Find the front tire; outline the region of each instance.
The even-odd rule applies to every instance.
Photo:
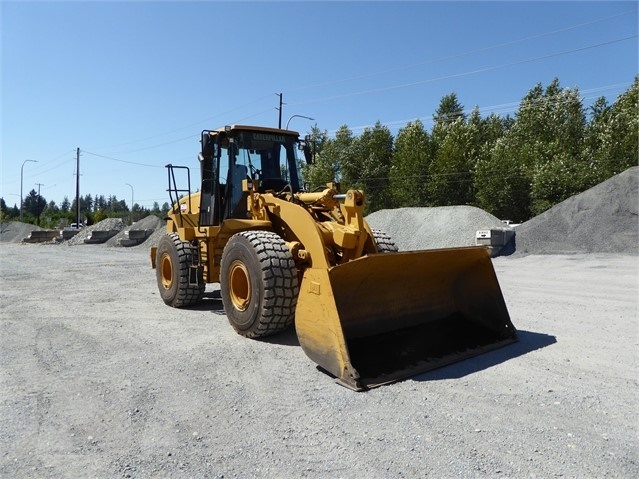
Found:
[[[191,267],[197,263],[197,250],[191,243],[180,240],[177,233],[169,233],[160,239],[157,250],[156,263],[156,275],[159,292],[165,304],[178,308],[190,306],[200,302],[204,294],[205,286],[201,269],[197,269],[197,284],[191,284],[190,279]]]
[[[224,248],[221,261],[220,286],[222,300],[229,321],[238,334],[250,338],[268,336],[284,330],[293,323],[299,290],[297,270],[292,256],[284,240],[271,231],[245,231],[233,235]]]
[[[397,252],[399,251],[398,247],[393,240],[387,233],[382,230],[376,229],[372,229],[373,237],[376,248],[378,253],[382,253]]]

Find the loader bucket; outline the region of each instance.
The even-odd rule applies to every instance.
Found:
[[[336,377],[341,384],[356,390],[364,390],[471,357],[516,341],[516,331],[511,321],[487,250],[483,246],[410,252],[374,254],[328,269],[306,269],[300,290],[295,321],[298,339],[305,353],[322,368]]]

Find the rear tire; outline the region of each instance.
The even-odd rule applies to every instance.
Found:
[[[233,235],[224,248],[221,261],[220,286],[222,300],[229,321],[238,334],[250,338],[263,337],[283,331],[293,323],[299,290],[297,270],[292,256],[285,242],[275,233],[268,231],[245,231]]]
[[[204,293],[205,287],[201,268],[197,273],[197,284],[189,284],[190,265],[197,264],[197,250],[191,243],[180,240],[177,233],[169,233],[160,239],[157,250],[156,263],[156,275],[159,292],[165,304],[178,308],[190,306],[200,302]]]
[[[375,244],[379,253],[398,252],[399,250],[397,246],[390,236],[385,232],[381,230],[377,229],[372,229]]]

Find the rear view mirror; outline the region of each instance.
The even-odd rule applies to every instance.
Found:
[[[304,144],[303,147],[303,151],[306,163],[309,165],[313,164],[313,159],[311,150],[308,144]]]

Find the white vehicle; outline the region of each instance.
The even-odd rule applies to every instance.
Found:
[[[64,227],[64,230],[68,231],[72,230],[76,230],[84,227],[84,225],[80,223],[81,224],[76,223],[72,223],[69,225]]]

